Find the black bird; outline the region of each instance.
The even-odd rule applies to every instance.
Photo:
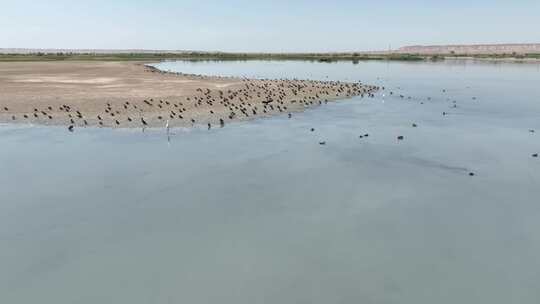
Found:
[[[398,135],[397,140],[403,140],[404,138],[404,136],[399,136]]]
[[[467,175],[471,176],[475,176],[475,173],[471,172]]]
[[[74,126],[72,125],[71,124],[68,128],[69,131],[72,132],[74,131]]]
[[[532,157],[537,158],[538,157],[538,153],[534,153],[536,154],[532,154]]]
[[[413,123],[412,126],[413,127],[417,127],[417,124]]]
[[[320,145],[326,145],[326,142],[324,141],[319,142]]]
[[[143,119],[145,118],[141,118],[141,120],[142,124],[146,126],[147,124],[147,122]]]
[[[313,132],[316,130],[313,128],[312,127],[310,131]]]
[[[211,128],[211,124],[209,122],[208,124],[208,130],[212,129]]]

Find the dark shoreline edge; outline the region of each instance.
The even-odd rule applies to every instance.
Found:
[[[383,53],[377,54],[355,53],[233,53],[211,52],[183,52],[181,53],[112,53],[108,54],[96,53],[39,53],[17,54],[0,54],[0,62],[37,61],[166,61],[173,60],[196,61],[229,61],[268,60],[296,60],[301,61],[324,62],[329,63],[343,61],[357,62],[364,61],[442,61],[448,59],[470,59],[521,62],[540,62],[540,54],[484,54],[466,55],[450,54],[430,55],[407,53]]]

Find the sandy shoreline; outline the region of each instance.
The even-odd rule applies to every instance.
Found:
[[[279,114],[295,112],[330,101],[361,95],[370,96],[378,87],[351,83],[324,81],[290,80],[262,80],[190,75],[160,72],[141,63],[125,62],[15,62],[0,64],[0,122],[53,125],[63,125],[77,127],[89,126],[122,128],[161,127],[168,121],[171,127],[187,127],[200,124],[217,128],[229,122]]]

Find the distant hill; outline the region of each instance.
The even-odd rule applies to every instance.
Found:
[[[540,43],[532,43],[530,44],[488,44],[466,45],[435,45],[425,46],[419,45],[402,47],[394,51],[398,53],[407,53],[431,55],[444,54],[452,54],[464,55],[469,54],[473,55],[478,54],[510,54],[514,53],[518,54],[535,53],[540,53]]]

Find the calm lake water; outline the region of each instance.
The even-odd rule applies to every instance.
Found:
[[[347,63],[251,62],[160,63],[159,68],[191,73],[280,78],[302,78],[359,81],[388,87],[372,99],[353,98],[295,114],[291,120],[284,116],[226,125],[223,129],[176,130],[169,143],[163,130],[141,132],[137,130],[81,129],[69,134],[65,128],[0,125],[0,303],[236,303],[540,303],[540,159],[531,156],[540,152],[540,65],[456,61],[436,63],[376,62]]]

